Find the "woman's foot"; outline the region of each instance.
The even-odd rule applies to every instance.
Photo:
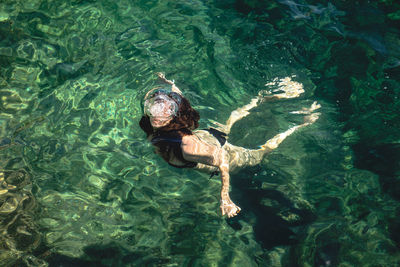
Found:
[[[275,79],[271,82],[270,82],[264,85],[266,86],[275,87],[274,89],[270,90],[264,90],[260,91],[259,96],[262,99],[275,98],[282,99],[286,99],[299,97],[302,93],[304,93],[303,85],[300,83],[292,80],[290,76],[285,78],[279,79]]]
[[[311,104],[310,108],[303,108],[302,110],[298,111],[289,112],[292,114],[308,114],[308,115],[310,114],[321,107],[321,105],[316,102],[318,101],[314,101],[312,105]]]
[[[308,115],[304,117],[304,124],[301,124],[304,126],[309,125],[313,123],[319,118],[320,114],[321,113],[312,113],[315,111],[320,108],[321,108],[321,105],[316,102],[315,100],[309,108],[305,108],[301,109],[303,110],[290,112],[292,114],[299,114]]]
[[[308,116],[305,116],[303,124],[294,126],[282,133],[278,134],[269,140],[263,145],[261,146],[261,150],[265,151],[269,151],[277,148],[286,138],[292,134],[297,130],[305,126],[309,125],[313,123],[319,118],[320,114],[321,113],[311,113],[314,111],[320,108],[321,106],[316,101],[309,107],[311,108],[304,108],[300,111],[291,112],[291,113],[296,114],[305,114]]]

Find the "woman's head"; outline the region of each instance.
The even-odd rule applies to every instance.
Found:
[[[186,129],[193,130],[198,127],[198,121],[200,117],[198,112],[192,108],[188,100],[177,93],[162,89],[156,88],[147,93],[144,99],[144,115],[141,120],[140,125],[145,132],[149,134],[157,130],[165,131]],[[144,129],[151,127],[151,129]]]
[[[180,97],[170,97],[172,93],[168,93],[164,91],[159,90],[145,99],[144,106],[144,112],[150,119],[152,127],[156,129],[160,128],[169,124],[177,114],[179,107],[180,102]]]

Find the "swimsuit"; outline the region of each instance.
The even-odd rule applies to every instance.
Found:
[[[171,131],[167,132],[162,132],[162,134],[155,136],[151,139],[151,143],[155,146],[159,148],[159,153],[168,164],[174,167],[179,168],[193,168],[197,166],[197,163],[195,162],[188,161],[184,159],[181,147],[182,141],[182,135],[177,131]],[[217,139],[222,148],[226,142],[226,134],[213,128],[203,129],[203,130],[208,132]],[[173,157],[183,164],[176,165],[170,162]],[[211,173],[211,177],[214,175],[218,175],[218,171],[214,171],[216,172]]]
[[[177,131],[170,131],[168,132],[164,132],[160,135],[156,136],[151,139],[152,144],[159,148],[159,153],[168,164],[174,167],[179,168],[192,168],[196,167],[197,163],[188,161],[184,159],[181,147],[182,142],[182,138],[181,134]],[[177,165],[170,162],[173,157],[182,163],[182,165]]]
[[[213,128],[208,128],[210,129],[202,129],[206,131],[207,131],[211,134],[218,140],[221,145],[221,148],[226,143],[226,139],[227,135],[224,133],[220,131]]]

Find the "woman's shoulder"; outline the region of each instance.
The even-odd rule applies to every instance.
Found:
[[[186,135],[182,137],[182,144],[183,146],[186,145],[194,144],[198,142],[199,140],[199,138],[194,134],[196,133],[194,133],[190,135]]]

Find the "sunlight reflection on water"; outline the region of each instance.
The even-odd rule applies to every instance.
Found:
[[[352,148],[362,139],[356,115],[352,126],[346,123],[346,108],[340,105],[350,93],[362,119],[372,115],[363,109],[363,104],[370,109],[371,97],[364,94],[370,87],[383,88],[382,83],[395,96],[397,81],[375,69],[375,51],[391,57],[382,65],[396,68],[398,61],[397,35],[353,29],[344,22],[351,14],[338,4],[308,4],[304,1],[256,2],[264,8],[246,12],[229,3],[196,1],[77,2],[38,1],[5,2],[0,8],[0,100],[0,171],[5,174],[0,186],[0,226],[3,231],[0,259],[10,265],[15,264],[35,266],[58,265],[69,262],[79,265],[90,263],[109,265],[230,265],[234,266],[347,265],[397,265],[399,255],[395,232],[397,225],[395,217],[399,210],[398,202],[382,191],[378,174],[354,168],[357,159]],[[218,207],[220,183],[217,178],[189,170],[173,169],[154,154],[137,124],[142,113],[141,100],[145,92],[156,84],[155,71],[164,71],[175,80],[201,114],[201,128],[207,127],[213,120],[223,122],[234,109],[246,103],[275,78],[292,77],[303,85],[306,93],[298,99],[263,104],[251,111],[251,115],[234,126],[230,142],[247,147],[257,147],[270,137],[302,121],[302,117],[288,112],[308,106],[317,98],[322,104],[322,116],[316,124],[290,137],[259,166],[243,170],[232,177],[232,196],[242,207],[242,215],[232,220],[221,218]],[[389,110],[386,114],[388,122],[395,115]],[[346,90],[348,84],[355,87],[349,94]],[[386,99],[378,92],[373,99]],[[388,108],[396,109],[395,104],[387,104]],[[370,70],[374,75],[361,76]]]

